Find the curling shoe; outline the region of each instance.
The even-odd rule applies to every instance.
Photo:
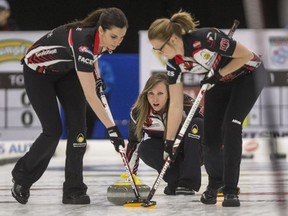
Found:
[[[223,197],[224,195],[223,190],[224,186],[223,186],[219,188],[218,191],[217,196],[219,197]],[[240,193],[240,187],[237,187],[236,195],[239,195]]]
[[[90,197],[85,193],[72,193],[70,194],[63,194],[62,201],[63,204],[90,204]]]
[[[203,192],[201,196],[200,201],[204,204],[209,204],[207,205],[212,204],[210,205],[215,204],[217,203],[217,192],[218,190],[213,188],[207,187],[206,191]]]
[[[238,207],[240,206],[240,202],[238,196],[233,194],[225,194],[224,197],[224,201],[223,199],[222,206],[225,207]]]
[[[178,195],[195,195],[195,194],[194,190],[191,189],[187,187],[182,187],[178,186],[175,190],[175,194]]]
[[[175,189],[172,189],[168,186],[167,185],[164,189],[164,194],[169,195],[177,195],[175,193]]]
[[[30,188],[24,187],[18,184],[14,181],[14,178],[13,180],[11,180],[15,183],[14,184],[11,190],[12,195],[18,202],[22,204],[26,204],[27,203],[30,196]]]

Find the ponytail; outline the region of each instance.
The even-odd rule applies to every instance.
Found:
[[[148,30],[148,36],[149,40],[153,40],[157,39],[158,40],[165,41],[167,40],[174,34],[179,37],[183,37],[181,36],[189,32],[194,31],[199,24],[199,21],[195,20],[188,12],[180,11],[179,12],[174,14],[170,19],[166,18],[161,18],[154,21],[150,26]]]

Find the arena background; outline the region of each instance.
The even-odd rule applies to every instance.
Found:
[[[119,7],[126,13],[130,26],[126,38],[116,52],[129,53],[138,53],[139,49],[138,36],[138,30],[146,30],[154,19],[161,17],[166,17],[182,9],[188,11],[200,21],[200,26],[213,26],[221,28],[230,28],[231,22],[237,18],[240,22],[239,28],[245,28],[250,24],[246,20],[244,9],[245,4],[245,0],[72,0],[8,0],[11,6],[12,16],[18,24],[21,30],[49,30],[57,26],[71,21],[75,19],[82,19],[89,13],[95,9],[101,7]],[[276,28],[280,27],[279,21],[280,17],[278,12],[278,8],[282,0],[253,0],[250,2],[261,2],[265,21],[264,28]]]
[[[244,29],[253,31],[259,29],[277,29],[282,31],[286,25],[287,16],[282,17],[288,7],[280,7],[288,0],[179,0],[72,0],[49,0],[45,1],[33,0],[8,0],[10,4],[13,18],[19,26],[21,32],[0,33],[0,47],[5,49],[11,45],[6,43],[8,39],[20,38],[29,40],[26,45],[33,42],[40,35],[57,26],[77,19],[81,19],[96,8],[107,7],[119,7],[124,11],[128,18],[130,26],[126,37],[121,45],[113,55],[105,55],[100,59],[107,59],[116,70],[115,73],[116,85],[111,97],[111,109],[116,122],[125,138],[127,138],[129,114],[130,109],[138,94],[140,83],[140,65],[141,61],[140,46],[140,32],[147,30],[152,21],[157,18],[166,17],[182,9],[191,13],[200,21],[200,27],[213,26],[223,29],[229,29],[234,19],[240,20],[239,30]],[[3,57],[4,51],[2,51],[0,57],[0,158],[12,158],[21,155],[29,149],[31,142],[41,129],[39,122],[26,98],[19,61],[20,55],[12,60],[7,61],[6,56]],[[282,86],[273,86],[280,98],[288,92],[285,80],[288,68],[277,72],[283,74],[279,80]],[[279,101],[272,100],[272,104],[268,105],[271,109],[288,110],[288,103],[286,99],[282,105]],[[287,52],[283,56],[287,66],[288,53],[288,40],[286,36],[279,39]],[[101,124],[97,127],[96,139],[103,139],[105,130]],[[282,149],[284,141],[277,139],[280,146],[276,151],[287,152],[287,142]],[[287,137],[286,131],[280,134],[271,134],[277,138]]]

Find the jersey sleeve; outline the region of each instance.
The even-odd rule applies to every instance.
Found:
[[[168,79],[169,84],[173,84],[180,83],[181,81],[181,71],[180,67],[176,64],[176,61],[174,57],[173,59],[169,60],[166,65],[166,67]]]
[[[92,43],[93,45],[93,39],[91,35],[84,29],[76,29],[78,30],[73,29],[72,32],[72,46],[74,57],[76,71],[91,72],[93,72],[94,68],[93,63],[94,57],[93,52],[93,48]]]
[[[211,51],[216,52],[222,55],[227,56],[232,56],[236,47],[236,41],[231,38],[229,38],[227,34],[226,34],[222,31],[216,28],[207,28],[202,31],[202,32],[204,40],[201,42],[203,42],[203,46]]]
[[[139,164],[139,160],[138,149],[140,143],[137,138],[135,134],[136,121],[133,115],[134,114],[133,111],[131,111],[130,116],[129,128],[128,135],[128,142],[126,150],[126,154],[129,164],[130,168],[131,167],[133,174],[137,175],[138,168]]]

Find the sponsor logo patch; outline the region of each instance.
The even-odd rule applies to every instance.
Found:
[[[193,134],[197,134],[198,132],[198,126],[197,125],[193,125],[192,130],[191,130]]]
[[[194,124],[191,129],[191,133],[188,133],[188,137],[195,139],[200,139],[201,136],[197,134],[199,130],[198,125]]]
[[[220,44],[220,50],[225,51],[227,51],[228,47],[229,49],[230,44],[228,39],[224,38],[222,38]]]
[[[202,55],[205,60],[209,59],[210,58],[210,54],[208,53],[203,53],[203,55]]]
[[[88,144],[86,142],[84,143],[85,138],[83,134],[82,133],[78,134],[78,135],[76,139],[76,143],[73,143],[73,147],[84,147]]]
[[[87,51],[88,50],[90,49],[86,46],[81,46],[78,48],[79,52],[83,53]]]
[[[52,49],[50,50],[44,50],[39,52],[35,54],[37,58],[38,57],[49,55],[53,55],[57,53],[57,49]]]
[[[80,55],[78,57],[78,61],[83,63],[86,64],[93,65],[93,60],[89,58],[86,58]]]
[[[201,42],[199,41],[194,41],[192,46],[197,49],[201,47]]]

